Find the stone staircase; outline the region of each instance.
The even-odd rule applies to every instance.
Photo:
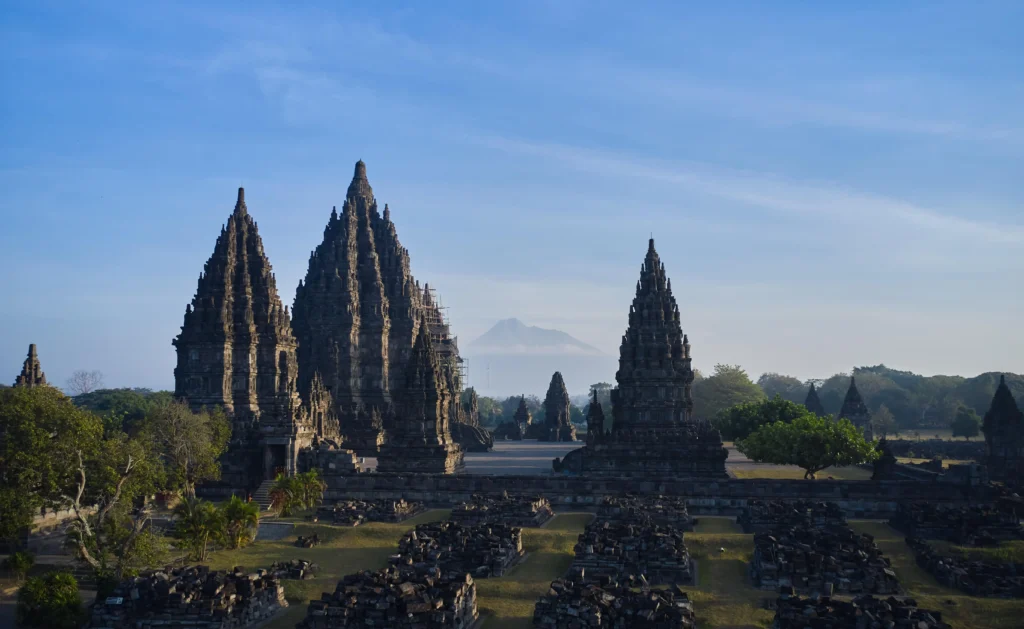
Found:
[[[270,496],[270,492],[274,484],[274,480],[264,480],[253,494],[252,497],[253,501],[259,505],[261,511],[267,511],[271,508],[272,500]]]

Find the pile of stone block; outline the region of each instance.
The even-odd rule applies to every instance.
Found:
[[[608,521],[599,519],[589,524],[580,536],[574,548],[575,556],[570,572],[585,583],[618,582],[634,584],[681,583],[691,583],[693,579],[693,563],[683,540],[683,533],[673,527],[659,526],[648,521],[635,524]]]
[[[696,627],[692,603],[684,592],[678,588],[666,589],[646,589],[635,591],[627,587],[605,587],[560,579],[552,582],[548,594],[536,602],[533,625],[536,629],[573,629],[646,627],[662,629],[691,629]]]
[[[418,502],[409,502],[403,499],[397,500],[345,500],[339,501],[333,505],[325,505],[320,507],[317,512],[318,520],[324,522],[331,522],[338,525],[354,527],[367,522],[383,522],[396,523],[401,522],[420,513],[425,510],[423,504]]]
[[[1024,564],[1005,562],[980,561],[942,555],[926,542],[919,539],[906,538],[906,542],[914,554],[917,564],[935,577],[938,582],[948,587],[960,590],[971,596],[1009,598],[1024,598]]]
[[[847,601],[827,597],[801,598],[784,594],[776,601],[776,614],[772,625],[773,629],[873,629],[877,628],[898,629],[951,629],[950,625],[942,621],[941,612],[919,609],[914,599],[890,597],[886,599],[864,596]]]
[[[303,580],[315,578],[316,574],[319,570],[319,565],[305,560],[296,559],[290,561],[276,562],[272,564],[268,571],[275,579],[294,579]]]
[[[549,501],[542,496],[511,495],[504,491],[501,496],[493,497],[482,495],[473,495],[469,503],[463,503],[452,510],[451,519],[464,525],[474,525],[492,522],[504,523],[514,527],[529,528],[539,527],[552,518],[554,514]]]
[[[803,525],[794,527],[778,527],[770,533],[759,533],[754,536],[755,549],[751,565],[751,578],[758,588],[775,590],[781,587],[793,587],[798,593],[830,595],[834,592],[845,595],[869,594],[894,594],[900,591],[898,580],[888,561],[875,544],[872,536],[855,532],[847,527],[818,528]]]
[[[942,540],[962,545],[983,546],[996,544],[1000,541],[1024,539],[1024,531],[1021,527],[1019,519],[1012,511],[999,509],[989,506],[943,506],[930,503],[899,504],[897,513],[890,519],[889,524],[909,537]]]
[[[399,567],[416,566],[437,566],[444,572],[470,573],[477,578],[499,577],[523,556],[521,528],[495,523],[467,526],[451,521],[443,521],[419,525],[401,539],[397,555],[391,556],[391,563]]]
[[[298,536],[294,546],[302,548],[313,548],[320,545],[319,535],[315,533],[309,536]]]
[[[648,517],[655,525],[670,526],[682,531],[693,531],[693,521],[689,515],[686,499],[681,497],[663,496],[645,496],[627,495],[625,496],[609,496],[604,498],[598,508],[598,519],[615,522],[637,523]]]
[[[737,519],[745,533],[761,533],[768,532],[779,526],[804,526],[821,528],[845,526],[847,522],[844,513],[836,503],[829,502],[766,500],[749,500],[746,507]]]
[[[262,569],[254,573],[217,571],[211,571],[207,566],[192,566],[166,571],[159,571],[123,581],[114,590],[112,595],[92,608],[90,627],[110,629],[171,629],[187,627],[191,629],[241,629],[261,622],[272,616],[282,607],[287,607],[283,587],[275,576]]]
[[[435,567],[415,569],[402,569],[390,568],[374,572],[366,571],[344,577],[337,585],[334,593],[323,593],[320,600],[311,600],[305,618],[295,629],[386,629],[469,629],[478,618],[476,587],[472,577],[465,573],[446,573]]]

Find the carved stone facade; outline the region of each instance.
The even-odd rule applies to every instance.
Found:
[[[804,405],[808,410],[818,416],[822,417],[827,415],[824,407],[821,402],[814,384],[812,383],[809,389],[805,400]]]
[[[387,205],[381,214],[367,178],[365,163],[358,161],[340,214],[333,209],[321,242],[311,254],[306,278],[299,283],[294,304],[293,325],[298,342],[299,383],[306,388],[318,371],[332,392],[342,433],[350,447],[362,453],[373,455],[387,438],[386,433],[396,418],[396,401],[421,323],[426,322],[441,363],[448,390],[454,394],[448,414],[457,418],[461,413],[458,395],[462,388],[457,344],[428,287],[421,287],[411,275],[409,253],[400,243]]]
[[[387,441],[380,449],[377,469],[381,472],[421,472],[449,474],[462,471],[464,453],[452,438],[449,421],[451,394],[444,376],[442,364],[433,346],[432,336],[423,323],[405,370],[405,378],[398,401],[396,415]]]
[[[15,379],[14,386],[30,388],[48,385],[37,354],[37,349],[35,344],[30,344],[27,357],[23,365],[22,371]]]
[[[862,431],[867,439],[871,439],[873,434],[871,422],[871,415],[856,386],[855,381],[855,377],[851,376],[849,387],[838,415],[836,419],[847,419]]]
[[[1001,377],[989,409],[983,417],[983,428],[987,450],[987,462],[989,475],[992,480],[999,480],[1018,487],[1024,484],[1024,414],[1018,406],[1005,381],[1005,375]]]
[[[176,349],[175,396],[186,400],[194,410],[221,406],[233,420],[232,441],[223,461],[223,481],[233,487],[250,487],[277,474],[296,472],[298,453],[316,438],[337,439],[336,419],[324,412],[324,399],[330,399],[327,389],[311,380],[306,389],[312,408],[303,408],[297,383],[296,341],[292,333],[288,312],[278,296],[275,279],[254,220],[248,213],[243,191],[240,187],[235,207],[218,238],[213,252],[200,275],[195,296],[186,309],[180,334],[172,341]]]
[[[576,431],[570,419],[571,402],[561,372],[554,372],[544,401],[545,417],[545,424],[541,433],[537,437],[543,441],[576,441]]]
[[[593,475],[614,475],[632,477],[726,477],[725,462],[727,455],[719,433],[708,422],[692,418],[693,402],[690,391],[694,376],[691,366],[690,344],[680,325],[680,312],[663,265],[651,239],[630,310],[628,327],[622,339],[616,389],[612,390],[613,422],[611,432],[600,442],[569,453],[563,461],[555,460],[555,470]]]
[[[461,413],[458,419],[451,422],[452,434],[456,442],[467,452],[483,452],[490,451],[493,447],[494,439],[492,433],[480,426],[479,417],[479,402],[475,389],[470,388],[462,395],[461,408]]]

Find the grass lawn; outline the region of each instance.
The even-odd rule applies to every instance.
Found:
[[[926,572],[917,566],[911,553],[904,540],[905,536],[883,522],[871,521],[850,521],[851,527],[860,532],[873,535],[878,546],[890,560],[902,585],[921,607],[941,612],[944,619],[956,629],[1008,629],[1021,626],[1021,620],[1024,615],[1024,600],[976,598],[965,595],[956,590],[941,586]],[[1016,553],[1024,549],[1024,543],[1017,547]]]
[[[929,462],[930,459],[906,457],[897,457],[897,461],[900,463],[920,463]],[[947,468],[951,465],[970,463],[975,463],[971,460],[961,460],[943,459],[942,464],[943,468]]]
[[[738,479],[792,479],[803,480],[805,471],[795,466],[769,465],[758,465],[756,466],[739,466],[731,467],[727,466],[727,470]],[[855,466],[829,468],[817,473],[817,480],[825,480],[830,476],[837,480],[870,480],[872,472]]]
[[[996,547],[966,547],[940,541],[928,541],[936,550],[943,554],[961,557],[973,560],[981,560],[997,562],[1008,562],[1024,564],[1024,541],[1016,540],[1014,541],[1002,542]]]

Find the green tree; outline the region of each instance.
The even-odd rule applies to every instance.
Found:
[[[270,496],[272,503],[271,508],[277,511],[283,516],[291,515],[295,511],[312,508],[321,503],[326,486],[316,470],[289,477],[281,474],[275,479],[275,483],[270,492]]]
[[[64,506],[68,488],[74,485],[77,469],[77,451],[94,452],[100,443],[103,430],[98,417],[75,406],[70,398],[54,387],[15,387],[0,389],[0,537],[12,541],[28,526],[41,507],[56,508]]]
[[[783,399],[780,395],[776,394],[773,398],[754,402],[748,402],[734,406],[719,412],[712,420],[713,424],[721,431],[723,439],[731,441],[743,439],[763,425],[774,423],[778,421],[789,422],[797,418],[811,414],[803,404]]]
[[[740,452],[757,462],[785,465],[795,465],[805,470],[804,478],[815,478],[817,472],[829,467],[853,465],[871,461],[878,457],[872,443],[866,441],[858,428],[846,419],[836,421],[829,417],[824,418],[808,414],[787,423],[782,421],[763,426],[736,444]]]
[[[175,535],[188,549],[192,558],[198,561],[205,561],[208,556],[210,543],[221,541],[225,538],[226,526],[224,514],[211,503],[194,497],[186,497],[175,507],[174,512],[177,519],[175,530]]]
[[[698,417],[713,417],[719,412],[737,405],[749,402],[759,401],[765,398],[765,394],[757,384],[751,381],[746,372],[738,366],[720,364],[715,366],[714,374],[699,380],[695,380],[692,386],[692,395],[694,403],[694,414]]]
[[[964,437],[966,441],[976,436],[980,433],[982,420],[974,410],[965,406],[960,406],[951,425],[953,437]]]
[[[134,434],[142,427],[149,414],[157,407],[173,401],[173,394],[168,391],[154,391],[144,388],[122,389],[101,389],[77,396],[73,399],[75,404],[100,416],[103,421],[105,433],[109,436],[119,432]]]
[[[259,526],[259,507],[256,503],[243,501],[239,496],[232,496],[222,509],[225,523],[226,537],[230,548],[241,548],[255,541]]]
[[[761,375],[756,383],[763,391],[768,398],[772,398],[778,395],[784,399],[793,402],[802,403],[806,396],[808,385],[797,378],[773,372],[769,372]]]
[[[84,616],[77,582],[72,574],[65,572],[52,572],[40,577],[30,577],[19,591],[17,603],[17,617],[19,626],[50,629],[76,629],[81,626]]]
[[[873,431],[877,437],[884,439],[896,430],[896,419],[884,403],[872,414],[871,422]]]
[[[181,491],[184,497],[194,497],[196,484],[206,480],[215,480],[220,478],[219,456],[226,450],[231,434],[231,425],[222,410],[194,412],[182,401],[173,401],[153,409],[149,416],[142,434],[153,443],[168,472],[169,487]]]
[[[16,551],[2,561],[2,565],[4,569],[13,573],[18,580],[24,579],[34,563],[34,555],[26,551]]]

